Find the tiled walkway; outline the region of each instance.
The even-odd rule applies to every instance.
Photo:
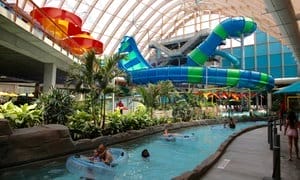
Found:
[[[262,128],[256,129],[243,134],[234,140],[229,146],[226,151],[219,160],[201,179],[210,180],[254,180],[271,179],[273,170],[273,152],[270,147],[267,141],[267,126]],[[279,131],[280,136],[281,148],[281,179],[288,180],[300,180],[300,160],[295,158],[295,154],[293,161],[288,161],[288,150],[287,137],[283,135],[283,131],[281,132]]]

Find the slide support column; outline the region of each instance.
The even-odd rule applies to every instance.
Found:
[[[53,63],[45,63],[44,66],[44,72],[43,87],[43,91],[44,93],[50,90],[51,87],[55,87],[56,83],[56,74],[57,68],[55,64]]]

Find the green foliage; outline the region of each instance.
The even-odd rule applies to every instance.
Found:
[[[122,85],[118,85],[116,89],[118,91],[115,92],[117,96],[130,96],[131,94],[130,88],[128,86]]]
[[[125,127],[123,126],[123,122],[126,117],[125,115],[121,115],[119,111],[117,111],[115,112],[110,113],[107,115],[106,126],[106,127],[103,133],[104,135],[113,134],[114,134],[126,131]]]
[[[163,109],[167,109],[167,105],[169,102],[170,104],[171,96],[175,94],[176,96],[177,94],[177,92],[172,82],[170,81],[160,81],[157,85],[157,87],[159,91],[159,96],[161,97],[162,105]]]
[[[130,130],[136,130],[141,129],[147,127],[151,124],[151,121],[148,115],[146,114],[140,114],[130,113],[125,115],[121,115],[117,110],[116,112],[110,113],[107,116],[106,132],[110,134],[114,134],[127,131]]]
[[[147,109],[150,113],[151,118],[153,114],[153,109],[157,108],[159,103],[158,99],[160,90],[159,89],[157,85],[151,84],[146,85],[148,86],[140,86],[137,88],[137,92],[142,96],[142,100],[141,103],[145,105]]]
[[[285,100],[283,99],[285,98],[280,95],[274,95],[272,98],[272,102],[273,100],[272,104],[271,111],[276,112],[278,112],[280,109],[281,103]]]
[[[66,124],[68,120],[67,116],[71,115],[73,113],[74,109],[73,110],[74,99],[69,91],[61,89],[57,89],[53,88],[47,93],[42,95],[40,105],[42,107],[43,111],[43,117],[46,124],[55,123],[61,124],[65,125]]]
[[[201,101],[200,103],[200,107],[214,107],[215,105],[213,102],[209,101]]]
[[[93,138],[97,137],[101,135],[101,130],[95,126],[94,125],[92,120],[92,116],[91,114],[84,111],[76,110],[75,113],[69,116],[68,115],[68,120],[67,127],[69,128],[71,135],[74,140],[86,138]]]
[[[141,104],[137,106],[135,112],[137,114],[138,114],[142,115],[147,113],[147,111],[146,107],[142,104]]]
[[[189,105],[185,99],[183,99],[178,101],[177,101],[173,107],[172,115],[174,119],[175,122],[180,121],[190,121],[192,119],[193,115],[192,107]]]
[[[153,125],[153,123],[148,114],[146,113],[129,113],[127,117],[128,127],[129,125],[130,129],[138,130],[139,129],[143,129],[145,128]]]
[[[134,112],[125,115],[121,115],[118,111],[110,113],[106,116],[108,117],[105,132],[102,133],[105,134],[114,134],[122,132],[125,132],[129,130],[136,130],[160,124],[166,123],[170,120],[166,118],[156,119],[157,118],[151,119],[150,117],[146,111],[142,108]]]
[[[204,111],[202,115],[203,119],[213,119],[217,118],[217,116],[215,112],[213,111]]]
[[[173,119],[171,118],[166,117],[162,117],[160,118],[155,118],[151,119],[153,127],[155,125],[157,125],[164,124],[173,122]]]
[[[10,124],[13,128],[19,128],[32,127],[32,126],[40,124],[42,118],[41,111],[42,110],[36,109],[37,105],[37,104],[30,105],[26,104],[19,106],[14,105],[11,101],[8,102],[2,105],[0,105],[0,118],[4,118],[9,120]]]
[[[89,106],[89,110],[92,114],[95,126],[98,126],[99,121],[99,117],[102,117],[102,127],[104,127],[105,121],[105,108],[104,99],[101,104],[99,101],[100,97],[104,97],[105,93],[111,92],[111,88],[109,85],[115,77],[122,76],[123,72],[118,69],[117,66],[118,61],[122,59],[126,59],[126,54],[114,54],[110,56],[106,56],[102,59],[98,59],[94,51],[90,51],[85,54],[84,59],[83,58],[84,63],[80,64],[74,64],[70,72],[68,77],[67,84],[75,83],[76,91],[79,92],[88,94],[87,103]]]
[[[185,98],[187,102],[187,103],[193,107],[199,107],[200,105],[200,103],[199,103],[197,95],[196,95],[192,93],[187,93],[185,94]]]

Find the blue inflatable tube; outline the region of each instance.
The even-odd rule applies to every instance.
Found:
[[[183,140],[195,140],[198,138],[193,134],[170,134],[167,136],[161,136],[161,139],[168,141],[172,141]]]
[[[176,141],[176,140],[175,136],[171,135],[167,135],[169,136],[161,136],[160,139],[163,140],[168,141],[172,141],[172,142]]]
[[[113,161],[110,166],[102,162],[97,162],[89,160],[90,159],[86,156],[82,155],[73,155],[68,158],[66,162],[66,167],[68,171],[80,177],[88,178],[93,179],[113,179],[115,175],[114,167],[123,163],[127,162],[128,158],[128,156],[127,152],[122,149],[116,148],[111,148],[108,150],[112,153],[113,157]]]
[[[193,134],[182,134],[184,135],[176,136],[176,140],[195,140],[198,138]]]

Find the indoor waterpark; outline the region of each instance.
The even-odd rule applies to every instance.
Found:
[[[292,0],[148,0],[0,0],[0,179],[7,180],[160,180],[232,180],[236,179],[259,180],[300,180],[299,136],[300,126],[300,1]]]

